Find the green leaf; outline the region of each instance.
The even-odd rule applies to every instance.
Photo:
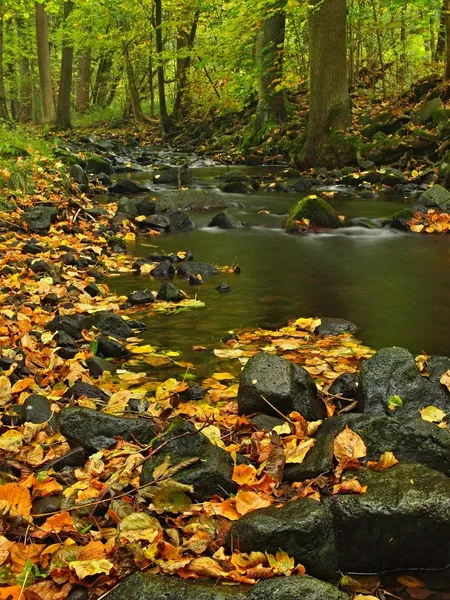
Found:
[[[163,512],[182,513],[186,511],[191,507],[192,503],[189,497],[184,492],[173,487],[164,487],[157,492],[153,498],[153,502],[156,512],[161,513]]]
[[[32,561],[28,558],[21,573],[16,576],[17,583],[23,587],[27,587],[33,584],[35,579],[34,568]]]
[[[403,402],[401,398],[397,395],[392,395],[388,400],[388,405],[390,409],[391,410],[395,410],[400,407],[403,407]]]
[[[91,343],[91,351],[94,356],[97,354],[98,348],[98,340],[93,340]]]

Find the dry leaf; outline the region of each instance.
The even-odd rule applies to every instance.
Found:
[[[367,463],[367,467],[372,470],[377,471],[382,471],[388,469],[393,466],[399,463],[399,462],[396,458],[392,452],[385,451],[380,458],[378,462],[370,461]]]
[[[444,419],[446,417],[446,413],[442,410],[434,406],[429,406],[420,410],[421,417],[424,421],[436,423],[441,423]],[[442,383],[442,378],[441,381]]]
[[[239,491],[235,498],[236,504],[236,509],[238,513],[242,516],[246,514],[251,511],[261,508],[265,508],[271,505],[272,501],[269,497],[264,498],[257,493],[253,491]]]
[[[90,576],[100,574],[102,573],[109,574],[114,567],[113,563],[105,559],[101,559],[99,560],[93,560],[75,561],[69,562],[69,566],[76,574],[79,579],[83,579]]]
[[[337,460],[339,461],[350,458],[361,458],[366,456],[367,452],[365,444],[361,437],[347,426],[342,432],[337,435],[334,441],[334,454]]]
[[[367,490],[367,486],[362,486],[358,479],[355,476],[354,478],[345,480],[338,484],[333,486],[332,490],[332,494],[364,494]]]
[[[32,506],[30,493],[27,489],[16,483],[10,483],[0,486],[0,513],[8,513],[13,517],[24,517],[26,518],[30,516]]]

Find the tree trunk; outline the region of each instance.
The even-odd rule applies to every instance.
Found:
[[[280,88],[283,75],[283,64],[286,16],[285,12],[287,0],[276,0],[269,17],[264,20],[257,35],[256,46],[256,57],[258,73],[258,103],[255,116],[254,131],[259,137],[263,136],[267,129],[282,122],[286,119],[286,107],[284,90]]]
[[[436,62],[442,58],[444,54],[445,49],[446,37],[446,18],[445,20],[446,12],[447,0],[443,0],[443,3],[439,23],[439,25],[436,46],[434,57],[434,59]]]
[[[446,62],[444,78],[445,81],[450,81],[450,0],[446,0],[445,11],[445,20],[446,42]]]
[[[142,121],[144,117],[142,112],[139,94],[136,83],[133,69],[129,55],[128,48],[124,41],[123,45],[123,49],[124,53],[128,87],[130,98],[133,116],[136,121]]]
[[[159,107],[161,126],[163,134],[166,134],[171,128],[172,123],[167,111],[167,107],[165,89],[165,83],[163,59],[162,55],[163,51],[162,20],[162,0],[155,0],[155,30],[156,42],[157,64],[158,93],[159,95]]]
[[[4,76],[4,31],[3,14],[0,17],[0,118],[5,120],[9,120],[9,115],[8,115],[6,95]]]
[[[62,48],[61,69],[56,123],[59,128],[63,129],[67,129],[71,127],[71,97],[73,70],[73,46],[68,44],[65,34],[67,21],[74,6],[73,0],[67,0],[64,4],[64,26]]]
[[[76,110],[79,112],[86,112],[89,108],[90,89],[91,75],[91,51],[88,49],[80,54],[78,61],[77,95],[76,96]]]
[[[314,165],[320,161],[323,144],[332,130],[345,130],[351,121],[350,104],[347,76],[346,43],[346,5],[345,0],[313,0],[309,13],[310,80],[310,108],[306,142],[301,158],[309,165]]]
[[[177,82],[177,91],[173,111],[175,118],[180,118],[186,114],[185,100],[185,96],[187,84],[187,79],[191,64],[191,55],[190,53],[194,44],[200,12],[196,10],[190,32],[180,31],[177,40],[177,52],[182,54],[177,59],[177,72],[176,76]],[[183,52],[186,48],[188,52],[187,56],[182,56]]]
[[[39,75],[42,119],[43,123],[48,123],[53,122],[55,115],[55,107],[52,85],[50,57],[50,51],[48,33],[48,20],[44,5],[35,1],[35,15],[36,31],[37,51]]]
[[[99,62],[95,82],[92,98],[93,104],[103,107],[105,106],[107,93],[107,84],[110,72],[112,68],[112,60],[107,57],[102,57]]]

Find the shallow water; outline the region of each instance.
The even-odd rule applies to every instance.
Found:
[[[289,317],[334,316],[351,320],[358,325],[358,337],[374,348],[394,345],[406,347],[417,353],[449,354],[450,310],[448,276],[450,272],[450,236],[404,234],[386,229],[348,228],[329,233],[294,236],[285,234],[280,225],[292,205],[302,194],[260,192],[242,196],[233,195],[231,199],[244,203],[244,207],[228,211],[250,226],[235,230],[221,230],[206,227],[215,212],[193,212],[189,215],[198,228],[192,232],[141,238],[128,249],[139,257],[155,251],[154,245],[166,253],[191,249],[196,260],[227,266],[239,262],[242,274],[218,275],[199,287],[193,288],[185,281],[176,281],[178,286],[206,303],[206,308],[182,312],[171,316],[159,315],[148,320],[146,338],[161,348],[181,350],[185,360],[193,359],[192,346],[216,344],[228,331],[246,327],[271,327],[283,324]],[[341,189],[327,200],[345,217],[363,217],[375,226],[412,202],[411,197],[385,193],[374,199],[362,199],[352,189]],[[160,283],[146,276],[129,275],[110,280],[111,288],[125,294],[137,289],[158,289]],[[217,178],[226,173],[226,167],[194,168],[194,185],[217,187],[220,182]],[[259,175],[280,171],[279,167],[243,167],[248,174]],[[142,183],[151,184],[151,174],[143,172],[129,175]],[[219,294],[215,288],[224,280],[233,288],[229,294]],[[157,198],[165,192],[159,191],[154,194]],[[267,210],[271,214],[257,214]]]

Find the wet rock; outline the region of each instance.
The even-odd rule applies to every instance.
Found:
[[[446,567],[450,562],[450,548],[448,541],[450,534],[450,479],[443,474],[421,465],[409,464],[400,464],[384,471],[358,471],[358,477],[361,483],[368,486],[366,493],[359,495],[339,495],[331,497],[328,503],[333,516],[339,559],[339,568],[344,571],[371,573],[407,569],[437,569]]]
[[[321,324],[315,329],[314,333],[321,335],[339,335],[347,332],[354,333],[357,329],[356,325],[349,321],[343,319],[330,317],[321,317]]]
[[[148,290],[141,290],[130,293],[127,298],[127,302],[133,306],[137,306],[149,304],[154,302],[155,298],[152,292]]]
[[[23,221],[25,222],[29,231],[36,232],[47,232],[52,224],[56,220],[57,212],[56,207],[44,206],[34,208],[25,210],[22,216]]]
[[[86,364],[89,370],[90,375],[95,378],[101,377],[104,372],[109,372],[115,375],[117,369],[111,362],[96,356],[86,358]]]
[[[136,440],[144,444],[148,444],[155,434],[155,425],[151,419],[143,418],[125,418],[108,415],[83,407],[63,408],[60,413],[60,431],[71,443],[75,443],[90,451],[96,451],[113,445],[118,437],[128,441]]]
[[[215,215],[207,227],[217,227],[223,229],[233,229],[241,227],[241,223],[238,221],[231,215],[225,212],[221,212]]]
[[[358,387],[358,376],[353,373],[343,373],[335,379],[335,380],[328,390],[330,395],[339,397],[337,398],[332,398],[333,402],[339,410],[349,406],[349,402],[345,402],[345,400],[355,401]],[[346,399],[341,401],[340,398]]]
[[[114,339],[110,337],[105,336],[101,336],[97,338],[98,345],[98,349],[97,353],[104,358],[111,358],[124,359],[128,358],[130,354],[126,347]]]
[[[437,208],[442,210],[445,212],[450,212],[450,192],[442,186],[438,184],[435,184],[423,193],[418,199],[418,204],[426,208],[426,209],[433,208]]]
[[[405,176],[402,172],[394,168],[384,167],[385,173],[382,178],[381,181],[382,184],[391,187],[395,187],[395,186],[407,183],[407,180]]]
[[[88,177],[86,173],[82,167],[78,164],[74,164],[69,168],[69,172],[74,181],[84,188],[84,190],[88,191]]]
[[[193,401],[198,401],[204,398],[205,394],[202,388],[199,384],[190,381],[188,389],[180,393],[180,397],[186,402]]]
[[[191,458],[197,458],[200,460],[177,473],[173,478],[181,483],[194,486],[192,497],[196,500],[203,501],[216,494],[222,497],[235,492],[237,488],[232,479],[233,467],[233,461],[230,454],[221,448],[212,444],[203,434],[198,432],[191,423],[178,420],[171,423],[170,431],[162,436],[158,441],[156,448],[161,446],[161,450],[145,462],[141,476],[141,484],[145,485],[153,480],[153,470],[164,461],[165,457],[169,456],[173,465],[177,464]],[[168,442],[164,447],[160,445]]]
[[[305,177],[301,177],[299,181],[292,185],[290,189],[291,192],[302,192],[309,191],[313,186],[313,182],[312,180]]]
[[[32,394],[27,397],[23,404],[22,411],[22,415],[23,421],[37,424],[52,420],[53,420],[53,415],[51,407],[51,403],[45,396],[37,394]]]
[[[191,261],[185,261],[178,266],[177,271],[179,276],[190,278],[188,277],[201,275],[202,278],[211,276],[215,275],[219,273],[219,271],[214,265],[207,263]]]
[[[102,295],[101,291],[100,290],[96,284],[90,283],[92,284],[88,284],[85,288],[84,291],[92,297],[97,297]]]
[[[60,301],[60,300],[57,295],[53,293],[50,293],[43,297],[41,301],[41,305],[46,306],[56,306]]]
[[[406,415],[416,416],[419,410],[430,405],[436,406],[448,413],[450,412],[450,393],[444,385],[440,384],[440,377],[448,368],[448,359],[441,357],[432,357],[433,370],[428,377],[422,377],[417,369],[413,355],[406,349],[396,347],[380,349],[373,357],[363,362],[360,371],[358,392],[359,410],[369,414],[387,414],[391,416]],[[399,396],[403,404],[394,411],[389,408],[389,399],[393,396]]]
[[[47,273],[51,272],[53,267],[51,264],[46,261],[42,260],[35,260],[31,263],[30,267],[32,271],[36,274],[40,274]]]
[[[150,216],[154,214],[156,210],[155,202],[151,197],[147,196],[146,197],[134,198],[134,202],[139,216]]]
[[[121,214],[125,215],[128,219],[133,219],[139,215],[135,202],[133,200],[126,197],[121,197],[117,204],[117,214]]]
[[[103,274],[98,271],[94,269],[90,269],[87,271],[87,275],[90,277],[92,277],[98,282],[104,281],[105,278],[104,278]]]
[[[112,253],[119,253],[126,252],[127,250],[127,246],[125,240],[117,238],[113,238],[113,239],[108,240],[108,244],[109,248]]]
[[[414,214],[414,210],[411,208],[406,208],[399,211],[393,216],[392,220],[389,225],[391,228],[402,231],[409,231],[409,227],[406,223],[411,220]]]
[[[109,396],[102,390],[96,386],[82,381],[78,381],[65,391],[64,397],[69,398],[73,398],[77,399],[84,396],[88,398],[99,399],[105,402],[109,399]]]
[[[124,340],[130,337],[133,337],[134,333],[127,323],[128,322],[119,315],[105,311],[100,311],[83,319],[81,323],[84,329],[90,329],[94,327],[101,331],[103,335],[110,336],[115,338]]]
[[[175,269],[170,261],[166,260],[157,265],[151,272],[151,276],[157,279],[172,279],[175,274]]]
[[[279,577],[260,581],[250,589],[247,599],[249,600],[349,600],[349,596],[332,585],[309,576],[301,576]]]
[[[33,515],[46,515],[50,513],[58,513],[61,509],[61,503],[64,497],[61,493],[60,495],[51,496],[38,499],[32,502],[32,511]],[[38,518],[34,517],[34,519],[38,524],[46,519]]]
[[[215,288],[220,293],[227,293],[231,291],[231,287],[225,282],[224,282]]]
[[[274,406],[277,410],[286,415],[293,411],[298,411],[306,420],[317,420],[323,418],[325,413],[323,405],[317,395],[316,385],[307,371],[303,368],[288,361],[281,357],[261,352],[250,359],[245,366],[241,375],[238,394],[238,409],[240,414],[250,414],[263,412],[275,416],[279,416],[279,412],[272,408],[268,403]]]
[[[184,580],[178,577],[170,577],[139,572],[128,577],[108,594],[108,600],[246,600],[246,592],[249,586],[235,586],[223,585],[213,580]],[[307,597],[303,600],[313,600]]]
[[[45,248],[36,241],[33,239],[26,243],[22,246],[22,252],[25,254],[29,254],[36,255],[41,253],[45,251]]]
[[[224,193],[237,194],[247,194],[252,192],[253,190],[252,186],[245,182],[241,182],[235,181],[237,182],[230,182],[223,185],[222,190]]]
[[[298,563],[304,565],[307,572],[314,576],[324,579],[331,579],[336,575],[338,566],[337,555],[334,538],[332,514],[329,509],[319,502],[309,499],[300,499],[286,504],[281,508],[272,507],[255,510],[245,515],[233,524],[230,534],[230,545],[232,549],[236,548],[243,552],[259,551],[274,554],[279,550],[283,550]]]
[[[416,125],[424,125],[432,120],[434,113],[439,110],[443,108],[443,101],[439,98],[434,98],[423,105],[413,116],[413,123]]]
[[[370,170],[367,172],[363,172],[361,175],[361,179],[362,177],[363,181],[367,182],[371,184],[375,184],[381,182],[383,175],[382,173],[376,170]]]
[[[121,179],[110,187],[108,190],[109,193],[114,194],[133,194],[148,193],[148,188],[130,179]]]
[[[179,168],[177,167],[172,167],[163,170],[153,176],[153,183],[165,184],[182,185],[189,185],[192,180],[192,173],[191,169],[184,167]]]
[[[129,412],[136,413],[141,413],[145,412],[148,408],[149,407],[149,403],[146,399],[131,398],[128,403],[127,407]]]
[[[146,226],[152,229],[163,230],[168,231],[171,227],[171,221],[167,216],[158,214],[154,214],[147,217],[145,221]]]
[[[76,262],[76,258],[73,252],[67,252],[67,253],[63,255],[62,259],[64,264],[68,266],[74,265]]]
[[[183,291],[178,288],[170,282],[164,282],[158,292],[156,299],[171,302],[179,302],[187,298]]]
[[[317,197],[308,197],[299,201],[295,206],[291,208],[285,227],[287,231],[295,227],[296,221],[300,221],[307,218],[310,227],[333,228],[340,228],[342,224],[337,213],[331,205],[321,198]]]
[[[64,455],[55,459],[47,464],[43,467],[41,467],[41,470],[48,470],[52,469],[56,472],[58,472],[69,467],[74,468],[80,467],[84,465],[88,457],[88,456],[84,448],[80,447],[77,447],[72,449]]]
[[[194,224],[189,217],[184,211],[176,211],[169,215],[170,227],[172,231],[190,231],[196,228]]]
[[[260,431],[264,430],[266,431],[270,431],[278,426],[282,426],[287,422],[282,419],[261,413],[261,414],[255,416],[250,419],[249,422],[256,427],[257,430]]]
[[[66,599],[67,600],[88,600],[89,596],[89,591],[85,588],[79,587],[75,587],[69,594]]]
[[[113,173],[113,169],[109,160],[92,153],[89,153],[85,163],[85,167],[87,172],[94,174],[100,174],[104,173],[109,175]]]
[[[381,415],[373,416],[352,413],[325,419],[317,433],[315,446],[310,450],[301,464],[286,465],[284,474],[286,481],[302,481],[306,479],[318,477],[320,474],[330,472],[334,466],[333,453],[334,437],[348,426],[362,438],[367,448],[367,460],[377,461],[385,451],[393,452],[395,456],[400,462],[419,463],[449,475],[450,471],[450,434],[436,425],[423,421],[420,417],[406,418],[398,418]]]
[[[147,330],[147,325],[144,321],[135,319],[129,319],[128,324],[131,329],[139,331],[139,332]]]

